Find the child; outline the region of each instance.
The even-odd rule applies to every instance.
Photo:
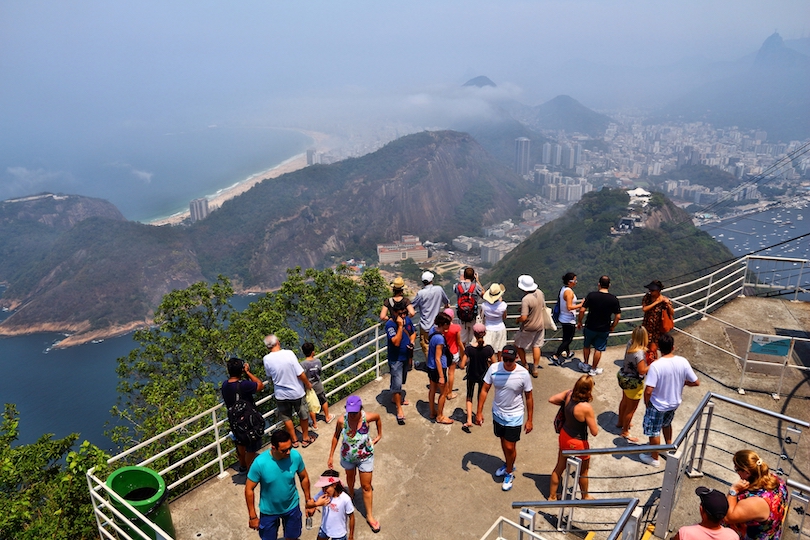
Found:
[[[320,360],[314,358],[314,345],[309,342],[305,342],[301,348],[306,358],[301,362],[301,366],[306,374],[320,403],[326,423],[329,424],[335,417],[330,415],[328,409],[328,405],[323,385],[321,381],[322,364]],[[310,411],[311,422],[310,422],[312,429],[317,429],[316,413]]]
[[[472,409],[474,396],[478,395],[480,402],[480,392],[484,382],[483,377],[489,367],[492,363],[495,353],[492,346],[484,344],[487,331],[485,325],[477,322],[473,327],[473,332],[475,340],[475,344],[471,344],[467,346],[465,351],[466,361],[459,367],[467,369],[467,391],[466,400],[467,420],[463,427],[464,431],[468,431],[472,425]]]
[[[314,515],[316,507],[323,507],[321,525],[318,532],[318,540],[353,540],[355,524],[354,507],[351,499],[345,491],[345,487],[340,480],[339,472],[330,469],[323,472],[319,479],[314,485],[322,490],[315,496],[315,500],[307,505],[307,517]]]

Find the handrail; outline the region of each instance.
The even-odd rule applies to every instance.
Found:
[[[639,498],[618,498],[614,499],[569,500],[545,501],[517,501],[512,503],[512,508],[541,508],[564,507],[576,508],[599,507],[619,507],[624,506],[625,508],[621,516],[609,534],[606,540],[615,540],[627,524],[639,502]]]

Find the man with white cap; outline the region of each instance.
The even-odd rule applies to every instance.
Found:
[[[419,321],[420,331],[420,344],[424,355],[427,357],[431,330],[434,324],[435,318],[443,308],[449,307],[449,300],[446,294],[442,288],[433,284],[434,274],[428,270],[422,273],[422,280],[424,287],[417,294],[411,304],[413,308],[419,311],[420,317]]]
[[[530,372],[533,377],[538,377],[537,368],[541,355],[541,348],[544,342],[544,322],[543,311],[545,307],[545,300],[544,295],[530,275],[521,275],[518,279],[518,286],[524,293],[521,303],[521,313],[517,320],[520,325],[520,329],[515,336],[514,341],[523,368],[529,369],[526,359],[526,349],[532,349],[533,366]]]

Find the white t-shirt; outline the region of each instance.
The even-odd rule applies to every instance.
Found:
[[[532,390],[532,380],[527,370],[520,365],[516,365],[514,371],[507,371],[501,362],[490,366],[484,376],[484,383],[491,384],[495,391],[493,402],[493,416],[500,418],[499,423],[509,426],[522,425],[524,410],[523,393]]]
[[[503,315],[507,308],[507,304],[500,299],[496,303],[492,304],[488,302],[482,302],[482,310],[484,317],[486,329],[489,331],[498,331],[506,329],[503,319]]]
[[[305,394],[304,386],[298,376],[304,372],[293,352],[284,348],[278,351],[269,353],[263,358],[263,362],[268,378],[271,379],[274,387],[274,395],[276,399],[291,400],[302,398]]]
[[[677,409],[682,400],[682,393],[685,381],[694,382],[699,380],[687,359],[678,355],[671,357],[662,357],[650,364],[645,380],[645,385],[654,388],[650,399],[651,403],[657,410],[664,412]]]
[[[321,508],[322,518],[320,529],[324,531],[329,538],[341,538],[348,535],[347,520],[347,516],[353,513],[355,510],[351,499],[347,493],[343,492],[337,497],[331,499],[329,504]],[[315,501],[325,492],[321,491],[315,496]]]

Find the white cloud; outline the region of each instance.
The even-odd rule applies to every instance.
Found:
[[[130,172],[134,176],[145,183],[150,183],[153,175],[153,173],[145,171],[139,170],[133,168]]]

